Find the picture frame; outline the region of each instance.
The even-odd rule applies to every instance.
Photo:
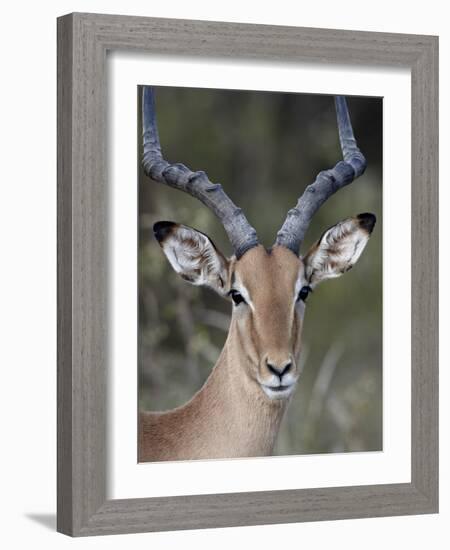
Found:
[[[284,523],[354,518],[434,513],[438,512],[438,37],[426,36],[199,21],[74,13],[58,18],[58,431],[57,530],[75,536]],[[215,57],[242,59],[376,66],[405,67],[411,70],[411,183],[412,187],[411,296],[411,483],[405,483],[130,499],[107,500],[107,433],[108,297],[108,189],[105,140],[107,113],[106,53],[115,49],[176,56]]]

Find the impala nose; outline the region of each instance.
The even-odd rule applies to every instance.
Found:
[[[292,362],[290,361],[281,365],[276,365],[268,360],[266,360],[266,364],[269,371],[276,376],[278,376],[281,380],[283,376],[291,370],[292,366]]]

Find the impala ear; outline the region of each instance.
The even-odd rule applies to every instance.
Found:
[[[375,214],[363,213],[355,217],[344,220],[329,228],[311,248],[303,259],[305,270],[305,276],[309,284],[313,287],[323,280],[338,277],[352,268],[359,258],[365,247],[373,230],[376,220]]]
[[[155,224],[153,228],[155,236],[174,270],[184,279],[192,284],[207,286],[215,290],[220,294],[225,294],[227,290],[229,262],[206,235],[190,227],[166,221],[160,221]]]

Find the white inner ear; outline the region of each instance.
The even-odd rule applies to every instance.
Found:
[[[359,224],[351,218],[338,223],[328,230],[322,237],[315,250],[308,254],[306,259],[306,275],[313,285],[325,279],[338,277],[347,271],[356,263],[364,249],[370,237],[366,230],[360,228]]]
[[[178,226],[174,233],[164,240],[162,247],[167,258],[175,271],[191,283],[195,285],[204,285],[211,286],[218,289],[225,284],[226,267],[224,258],[220,254],[206,235],[185,226]]]

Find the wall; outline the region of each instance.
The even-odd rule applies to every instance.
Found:
[[[247,544],[268,549],[285,541],[296,546],[323,548],[336,544],[340,547],[378,549],[400,541],[409,548],[420,548],[427,544],[435,548],[444,548],[450,517],[449,478],[449,401],[444,399],[449,387],[448,344],[443,342],[441,380],[441,514],[434,516],[359,520],[297,525],[254,527],[220,530],[71,540],[54,532],[55,494],[55,386],[56,302],[55,298],[56,174],[56,36],[55,17],[68,12],[83,11],[203,19],[440,35],[441,98],[450,96],[450,35],[443,3],[431,0],[425,5],[416,1],[409,2],[407,14],[402,4],[382,0],[369,4],[351,0],[336,2],[329,0],[301,5],[284,0],[264,5],[232,0],[218,3],[195,1],[167,0],[163,3],[109,1],[108,6],[97,0],[72,2],[62,0],[47,3],[17,2],[2,10],[2,94],[0,119],[2,152],[1,237],[1,372],[2,472],[1,489],[2,539],[7,547],[21,547],[29,543],[49,548],[118,547],[125,544],[133,548],[175,548],[182,544],[188,548],[243,546]],[[441,151],[449,151],[449,133],[442,122],[450,120],[448,103],[441,103]],[[448,308],[441,307],[442,334],[447,335],[449,321]],[[441,205],[449,204],[450,194],[447,186],[442,186]],[[442,285],[441,300],[448,305],[449,290]],[[442,259],[442,274],[448,274],[448,257]]]

